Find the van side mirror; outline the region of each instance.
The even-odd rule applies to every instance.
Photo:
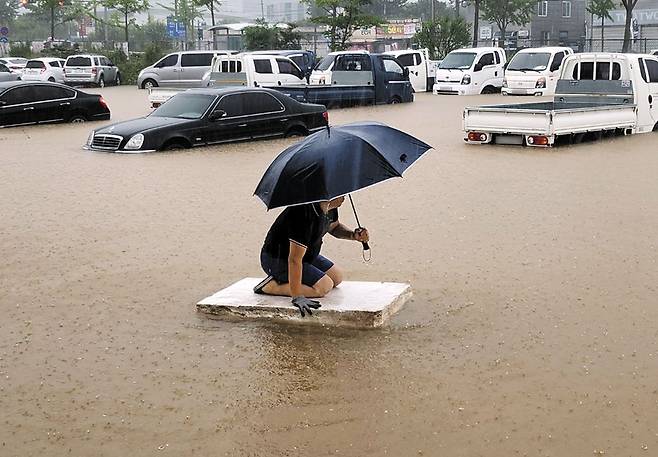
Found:
[[[483,68],[482,64],[479,62],[475,64],[473,72],[478,72],[482,70]]]
[[[408,67],[403,67],[403,76],[404,78],[408,78],[409,76],[409,71]]]
[[[208,120],[211,121],[216,121],[226,116],[226,112],[223,110],[215,110],[209,115]]]
[[[559,70],[561,63],[562,62],[553,62],[550,68],[550,71],[553,72]]]

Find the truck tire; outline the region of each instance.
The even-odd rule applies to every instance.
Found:
[[[481,94],[492,94],[496,93],[496,89],[492,86],[486,86],[482,89]]]
[[[401,99],[399,97],[395,96],[389,101],[389,104],[397,104],[401,103]]]

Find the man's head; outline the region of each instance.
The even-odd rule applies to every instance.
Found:
[[[340,196],[329,201],[328,208],[331,209],[337,208],[341,206],[343,203],[345,199],[345,197],[344,196]]]

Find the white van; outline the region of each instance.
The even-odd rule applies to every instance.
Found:
[[[235,51],[216,51],[189,51],[175,52],[167,55],[152,65],[141,70],[138,76],[137,83],[138,88],[145,89],[149,89],[160,86],[173,87],[203,87],[201,82],[205,73],[210,69],[213,58],[218,55],[225,55],[238,53]]]
[[[573,54],[572,49],[567,47],[543,47],[539,48],[529,48],[519,51],[509,62],[505,71],[505,77],[501,91],[503,95],[530,95],[545,96],[554,95],[563,59],[567,56]]]
[[[384,53],[385,54],[394,56],[400,64],[409,69],[409,79],[413,87],[415,92],[424,92],[432,90],[435,80],[436,71],[439,65],[439,61],[430,60],[429,55],[429,51],[426,49],[389,51]]]
[[[330,85],[332,81],[332,71],[335,63],[338,56],[348,54],[368,54],[368,51],[360,50],[354,51],[343,51],[331,52],[318,63],[313,70],[310,76],[310,85]],[[361,68],[354,68],[354,71],[361,71]],[[358,65],[358,60],[354,63]]]
[[[499,47],[483,47],[479,48],[465,48],[452,51],[445,57],[437,69],[433,94],[446,94],[469,95],[496,93],[502,88],[506,58],[504,50]]]

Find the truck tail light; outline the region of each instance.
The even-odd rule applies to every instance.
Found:
[[[471,141],[480,142],[486,142],[488,137],[486,133],[480,132],[469,132],[468,135],[468,140]]]
[[[528,145],[539,146],[548,146],[549,144],[549,140],[547,136],[528,136],[526,140]]]
[[[328,125],[329,123],[329,115],[328,111],[324,111],[322,115],[323,115],[323,117],[327,123]]]
[[[96,69],[95,67],[91,69],[92,74],[97,74],[97,70],[98,72],[97,67]]]

